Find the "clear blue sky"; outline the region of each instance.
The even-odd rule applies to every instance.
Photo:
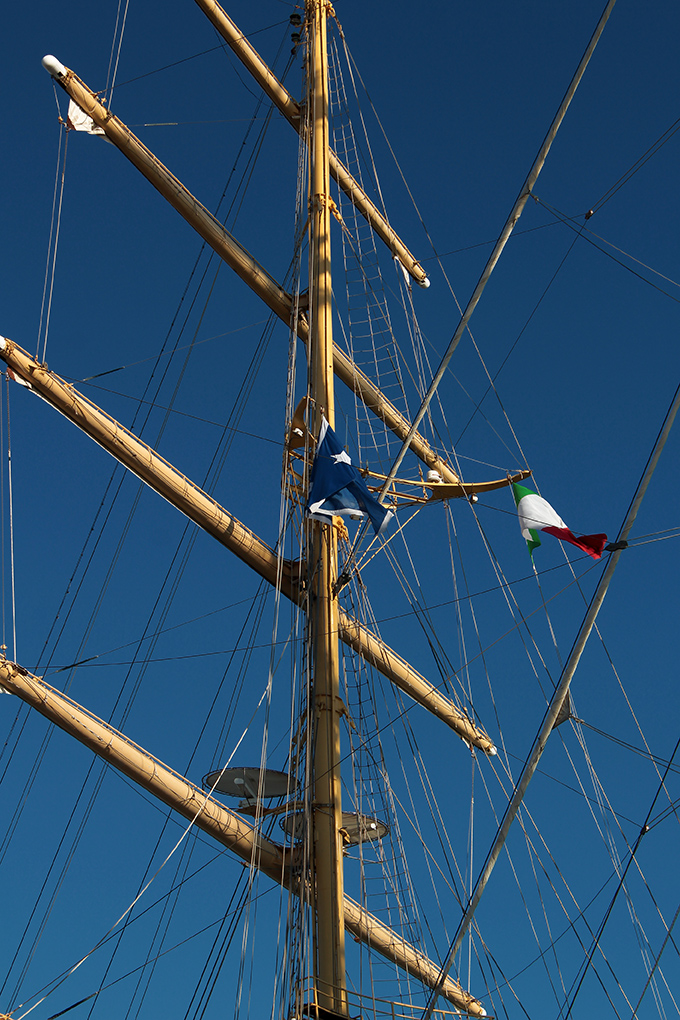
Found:
[[[460,345],[440,394],[465,480],[499,477],[527,461],[541,490],[575,532],[617,532],[678,382],[678,135],[671,136],[629,180],[624,177],[677,120],[677,5],[619,0],[529,203],[471,322],[472,334],[499,396],[488,395],[485,371],[469,337]],[[229,754],[256,705],[267,677],[272,599],[268,601],[231,731],[221,732],[244,653],[226,670],[258,585],[245,568],[199,533],[166,618],[154,602],[185,527],[174,510],[128,477],[96,548],[93,542],[110,508],[112,460],[50,409],[14,385],[11,396],[18,661],[60,687],[68,676],[71,695],[195,781]],[[429,291],[414,289],[414,303],[434,367],[459,321],[437,254],[459,303],[465,305],[601,13],[601,1],[394,4],[336,4],[347,42],[416,204],[415,210],[364,96],[362,102],[391,222],[433,277]],[[225,266],[204,317],[189,302],[200,241],[116,150],[95,139],[70,133],[47,358],[50,367],[131,428],[141,429],[137,406],[165,337],[200,340],[180,378],[184,353],[173,359],[143,436],[154,444],[176,386],[174,409],[157,448],[201,484],[259,341],[266,313]],[[105,934],[136,894],[162,825],[162,814],[116,775],[108,771],[19,997],[9,1002],[39,923],[29,912],[44,880],[43,911],[67,852],[94,789],[88,754],[56,732],[29,788],[47,726],[31,717],[15,752],[16,704],[1,698],[1,812],[14,839],[3,852],[4,897],[0,958],[9,962],[29,925],[0,1004],[6,1012],[78,960]],[[475,520],[467,504],[452,504],[453,535],[441,507],[428,507],[406,532],[422,592],[450,661],[472,690],[475,709],[493,739],[503,739],[515,777],[544,711],[547,678],[531,642],[535,639],[553,679],[560,669],[508,491],[481,498]],[[140,4],[131,0],[111,107],[211,210],[243,172],[267,108],[246,138],[258,91],[190,0]],[[105,87],[117,6],[14,4],[2,19],[5,104],[1,333],[36,351],[59,133],[53,87],[39,60],[51,51],[96,91]],[[669,758],[679,734],[676,657],[678,540],[644,541],[624,554],[600,618],[603,643],[594,638],[574,681],[576,713],[590,725],[639,749],[643,744],[625,697],[658,759]],[[278,523],[287,349],[286,329],[278,325],[213,494],[266,541],[275,543]],[[566,997],[550,956],[552,991],[542,963],[514,979],[540,953],[504,857],[478,914],[482,936],[494,962],[473,967],[470,988],[499,1016],[557,1017]],[[579,904],[566,903],[571,918],[607,885],[586,916],[594,931],[615,888],[610,858],[567,760],[560,730],[526,803]],[[275,277],[283,280],[291,257],[297,144],[289,125],[273,121],[232,231]],[[645,837],[629,886],[655,958],[666,930],[678,905],[678,819],[670,816]],[[657,794],[658,776],[646,759],[586,729],[593,764],[624,830],[612,836],[623,860]],[[410,710],[415,741],[430,754],[439,800],[456,856],[465,861],[470,792],[470,757],[458,739],[417,709]],[[584,595],[573,584],[560,547],[548,537],[535,555],[561,656],[565,658],[601,569],[571,550]],[[363,574],[384,639],[436,684],[441,682],[434,657],[394,577],[379,558]],[[224,857],[190,882],[178,903],[167,946],[216,921],[242,868]],[[635,1005],[647,978],[621,896],[602,942],[615,978],[600,958],[595,965],[622,1016],[629,1016],[617,979]],[[165,958],[141,1010],[145,1016],[184,1015],[213,930]],[[290,52],[288,3],[268,0],[228,12],[279,73]],[[678,526],[678,434],[670,438],[634,535],[653,536]],[[443,888],[439,918],[422,853],[410,866],[440,954],[454,931],[457,908],[451,891]],[[109,958],[104,949],[32,1014],[47,1018],[98,988]],[[263,938],[253,1012],[268,1015],[274,959],[265,914],[277,915],[275,891],[257,916]],[[107,982],[141,964],[159,915],[151,912],[122,943]],[[475,780],[475,875],[495,827],[480,774]],[[275,689],[269,763],[282,768],[287,748],[278,722],[288,706],[288,676]],[[233,1010],[239,933],[206,1016]],[[592,970],[572,1016],[614,1015]],[[497,558],[531,632],[516,630],[480,534]],[[91,1015],[104,1018],[127,1008],[136,977],[101,995]],[[570,934],[558,946],[566,989],[578,975],[580,947]],[[392,781],[405,809],[398,822],[409,840],[409,788],[419,809],[425,795],[407,786],[398,763]],[[529,854],[519,830],[510,842],[514,866],[531,880]],[[339,428],[352,450],[351,401],[339,386]],[[671,989],[680,985],[677,950],[670,943],[661,964]],[[12,652],[7,524],[4,531],[6,642]],[[145,628],[168,632],[142,648],[151,665],[129,664]],[[405,737],[383,717],[386,754],[404,753]],[[152,859],[154,872],[181,831],[172,821]],[[458,633],[455,598],[486,591],[464,610],[465,645]],[[239,764],[258,761],[261,729],[247,737]],[[547,908],[554,938],[569,924],[553,898]],[[498,813],[504,794],[484,761],[480,766]],[[172,885],[169,866],[146,895],[151,903]],[[200,843],[186,867],[191,872],[216,852]],[[225,674],[204,742],[190,755]],[[452,859],[423,822],[444,872]],[[588,780],[575,735],[563,741]],[[116,698],[140,688],[127,719]],[[286,83],[298,95],[301,60],[296,59]],[[90,655],[99,657],[72,674],[57,670]],[[485,989],[503,976],[513,983],[490,998]],[[658,1016],[649,991],[637,1016]],[[388,257],[382,269],[391,292],[398,286]],[[348,861],[348,890],[358,896],[354,861]],[[397,310],[394,327],[401,347],[409,341]],[[679,797],[677,775],[670,774],[668,798]],[[543,915],[537,886],[526,900]],[[56,844],[73,810],[66,843]],[[662,793],[654,817],[669,805]],[[662,990],[667,1016],[676,1010]],[[451,543],[458,587],[451,580]]]

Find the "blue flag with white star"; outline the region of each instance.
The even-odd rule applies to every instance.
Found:
[[[381,505],[369,489],[335,434],[324,417],[322,423],[311,473],[309,499],[307,509],[308,515],[314,519],[330,523],[334,515],[348,515],[354,518],[368,516],[377,536],[382,532],[393,517],[393,513]]]

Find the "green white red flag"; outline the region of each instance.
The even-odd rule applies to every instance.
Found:
[[[512,483],[513,494],[517,508],[521,532],[527,543],[529,552],[533,557],[533,550],[541,544],[538,532],[544,532],[569,543],[584,551],[595,559],[600,559],[608,537],[604,534],[575,536],[549,503],[532,490],[517,483]]]

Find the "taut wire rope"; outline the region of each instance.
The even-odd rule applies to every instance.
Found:
[[[123,15],[121,21],[121,10],[122,0],[118,0],[118,4],[111,46],[107,76],[107,81],[105,91],[105,96],[108,92],[107,101],[110,108],[113,95],[125,30],[129,5],[129,0],[126,0]]]
[[[27,1010],[16,1019],[19,1020],[28,1015],[73,974],[108,938],[132,910],[184,842],[187,837],[194,829],[195,823],[204,810],[221,777],[230,764],[246,736],[252,722],[267,694],[266,686],[247,725],[236,743],[230,756],[211,788],[207,790],[199,807],[183,829],[182,834],[151,877],[121,915],[108,930],[86,954],[77,962],[37,1001]],[[18,1004],[14,1010],[22,1008],[22,1004]]]
[[[57,256],[65,182],[65,175],[69,130],[60,117],[59,139],[53,198],[46,264],[36,349],[36,360],[45,361],[53,298]],[[64,137],[63,162],[61,158],[62,139]],[[40,359],[40,346],[42,334],[42,356]]]
[[[517,813],[563,702],[569,690],[569,686],[607,590],[610,581],[635,520],[680,406],[680,385],[676,391],[642,474],[617,538],[616,548],[612,553],[598,584],[561,676],[560,682],[552,699],[505,814],[476,885],[475,893],[468,906],[440,973],[440,978],[430,997],[422,1020],[429,1020],[441,990],[441,985],[449,971],[502,848],[513,820]]]
[[[680,297],[671,293],[653,282],[613,255],[604,247],[592,239],[597,238],[610,248],[625,256],[645,269],[676,287],[680,287],[680,283],[665,275],[659,271],[637,259],[629,253],[584,227],[575,223],[572,217],[562,213],[536,196],[533,196],[536,203],[541,205],[553,215],[557,221],[566,226],[593,247],[637,278],[676,303],[680,303]]]
[[[649,831],[648,824],[658,797],[664,787],[669,768],[667,768],[658,786],[645,820],[634,844],[630,851],[625,867],[619,876],[619,881],[591,943],[591,947],[585,961],[580,974],[572,986],[572,993],[565,1015],[563,1020],[567,1020],[571,1014],[587,972],[592,963],[592,959],[611,914],[620,891],[624,888],[625,878],[634,859],[643,837]],[[680,746],[680,739],[679,739],[669,760],[669,767]]]

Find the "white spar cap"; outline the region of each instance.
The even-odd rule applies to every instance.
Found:
[[[66,68],[54,55],[49,54],[43,57],[42,62],[43,66],[51,76],[58,79],[66,75]]]

